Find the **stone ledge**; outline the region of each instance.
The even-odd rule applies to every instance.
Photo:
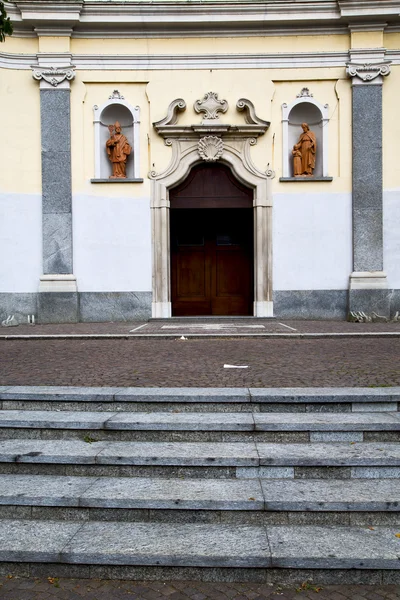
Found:
[[[100,178],[98,179],[90,179],[91,184],[92,183],[110,183],[114,184],[119,183],[143,183],[145,179],[141,178],[122,178],[116,179]]]
[[[297,177],[280,177],[279,180],[281,182],[312,182],[319,181],[317,182],[326,181],[333,181],[333,177],[303,177],[299,176]]]

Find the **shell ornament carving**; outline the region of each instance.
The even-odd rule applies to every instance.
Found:
[[[222,139],[216,136],[205,136],[199,140],[198,145],[198,151],[201,157],[204,161],[211,162],[217,161],[221,156],[224,150],[223,143]]]

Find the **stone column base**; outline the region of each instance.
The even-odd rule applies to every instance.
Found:
[[[170,318],[172,313],[172,306],[171,302],[152,302],[152,318]]]
[[[273,317],[273,302],[271,301],[255,301],[253,304],[254,316],[257,317]]]
[[[350,277],[349,296],[349,312],[353,312],[357,313],[362,312],[369,316],[373,313],[380,316],[390,318],[390,293],[388,286],[386,273],[382,271],[373,271],[369,272],[353,272]]]
[[[40,278],[38,300],[38,323],[76,323],[79,319],[79,313],[77,284],[75,276],[71,274],[53,274],[49,275],[44,275]]]

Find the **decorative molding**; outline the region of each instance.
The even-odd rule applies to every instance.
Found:
[[[265,69],[305,68],[309,67],[344,68],[350,62],[373,62],[357,56],[353,49],[351,52],[332,52],[265,54],[247,54],[187,55],[183,56],[177,55],[104,55],[100,58],[96,55],[84,55],[80,54],[68,55],[77,70],[94,71],[115,70],[127,72],[126,81],[132,81],[131,71],[157,70],[214,69],[230,68]],[[0,52],[0,68],[27,70],[38,67],[38,54],[17,54]],[[385,50],[385,58],[394,65],[400,65],[400,50]],[[353,61],[353,55],[358,57]]]
[[[214,92],[209,92],[204,95],[203,100],[197,100],[194,104],[194,109],[197,114],[204,113],[203,122],[207,121],[218,120],[219,118],[219,112],[226,113],[228,109],[228,102],[225,100],[218,100],[218,93]]]
[[[34,79],[39,81],[43,80],[55,88],[59,86],[65,81],[72,81],[75,77],[75,66],[71,65],[66,66],[32,66],[32,75]]]
[[[378,63],[347,63],[346,68],[346,72],[349,77],[356,78],[360,80],[364,83],[368,83],[379,78],[379,84],[382,80],[382,76],[386,76],[390,74],[390,69],[391,61],[385,61]]]
[[[362,0],[278,0],[268,3],[268,10],[265,10],[265,3],[226,0],[205,2],[194,0],[190,2],[136,2],[129,0],[122,2],[99,1],[95,2],[52,0],[15,0],[7,10],[12,21],[18,25],[18,29],[32,30],[32,22],[37,26],[56,27],[61,23],[79,27],[77,34],[81,36],[96,35],[100,37],[113,36],[122,38],[122,33],[129,30],[133,37],[163,36],[167,37],[200,36],[265,35],[266,30],[278,36],[282,35],[281,31],[288,31],[294,36],[299,29],[307,34],[319,24],[325,29],[339,29],[354,23],[364,22],[373,18],[374,23],[384,21],[393,24],[399,23],[399,0],[382,0],[378,2]]]
[[[205,136],[199,140],[198,145],[198,151],[201,157],[204,161],[209,162],[214,162],[218,160],[222,155],[224,148],[223,142],[221,138],[216,136]]]
[[[240,112],[244,111],[245,115],[244,116],[246,124],[257,125],[263,127],[268,130],[271,122],[260,119],[256,114],[254,105],[249,99],[242,98],[237,101],[236,106],[237,110]]]
[[[153,123],[153,126],[158,132],[158,128],[177,124],[177,121],[179,112],[182,112],[186,110],[186,103],[181,97],[172,101],[169,106],[166,117],[158,121]]]
[[[313,96],[308,87],[303,87],[302,89],[296,97],[299,98],[312,98]]]
[[[109,95],[109,100],[113,100],[117,99],[119,100],[123,100],[125,99],[123,95],[122,95],[116,88],[110,96]]]

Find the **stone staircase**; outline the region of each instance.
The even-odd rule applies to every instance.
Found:
[[[185,579],[288,582],[313,578],[320,583],[400,583],[400,487],[400,388],[355,389],[103,388],[0,387],[0,574],[145,579]]]

